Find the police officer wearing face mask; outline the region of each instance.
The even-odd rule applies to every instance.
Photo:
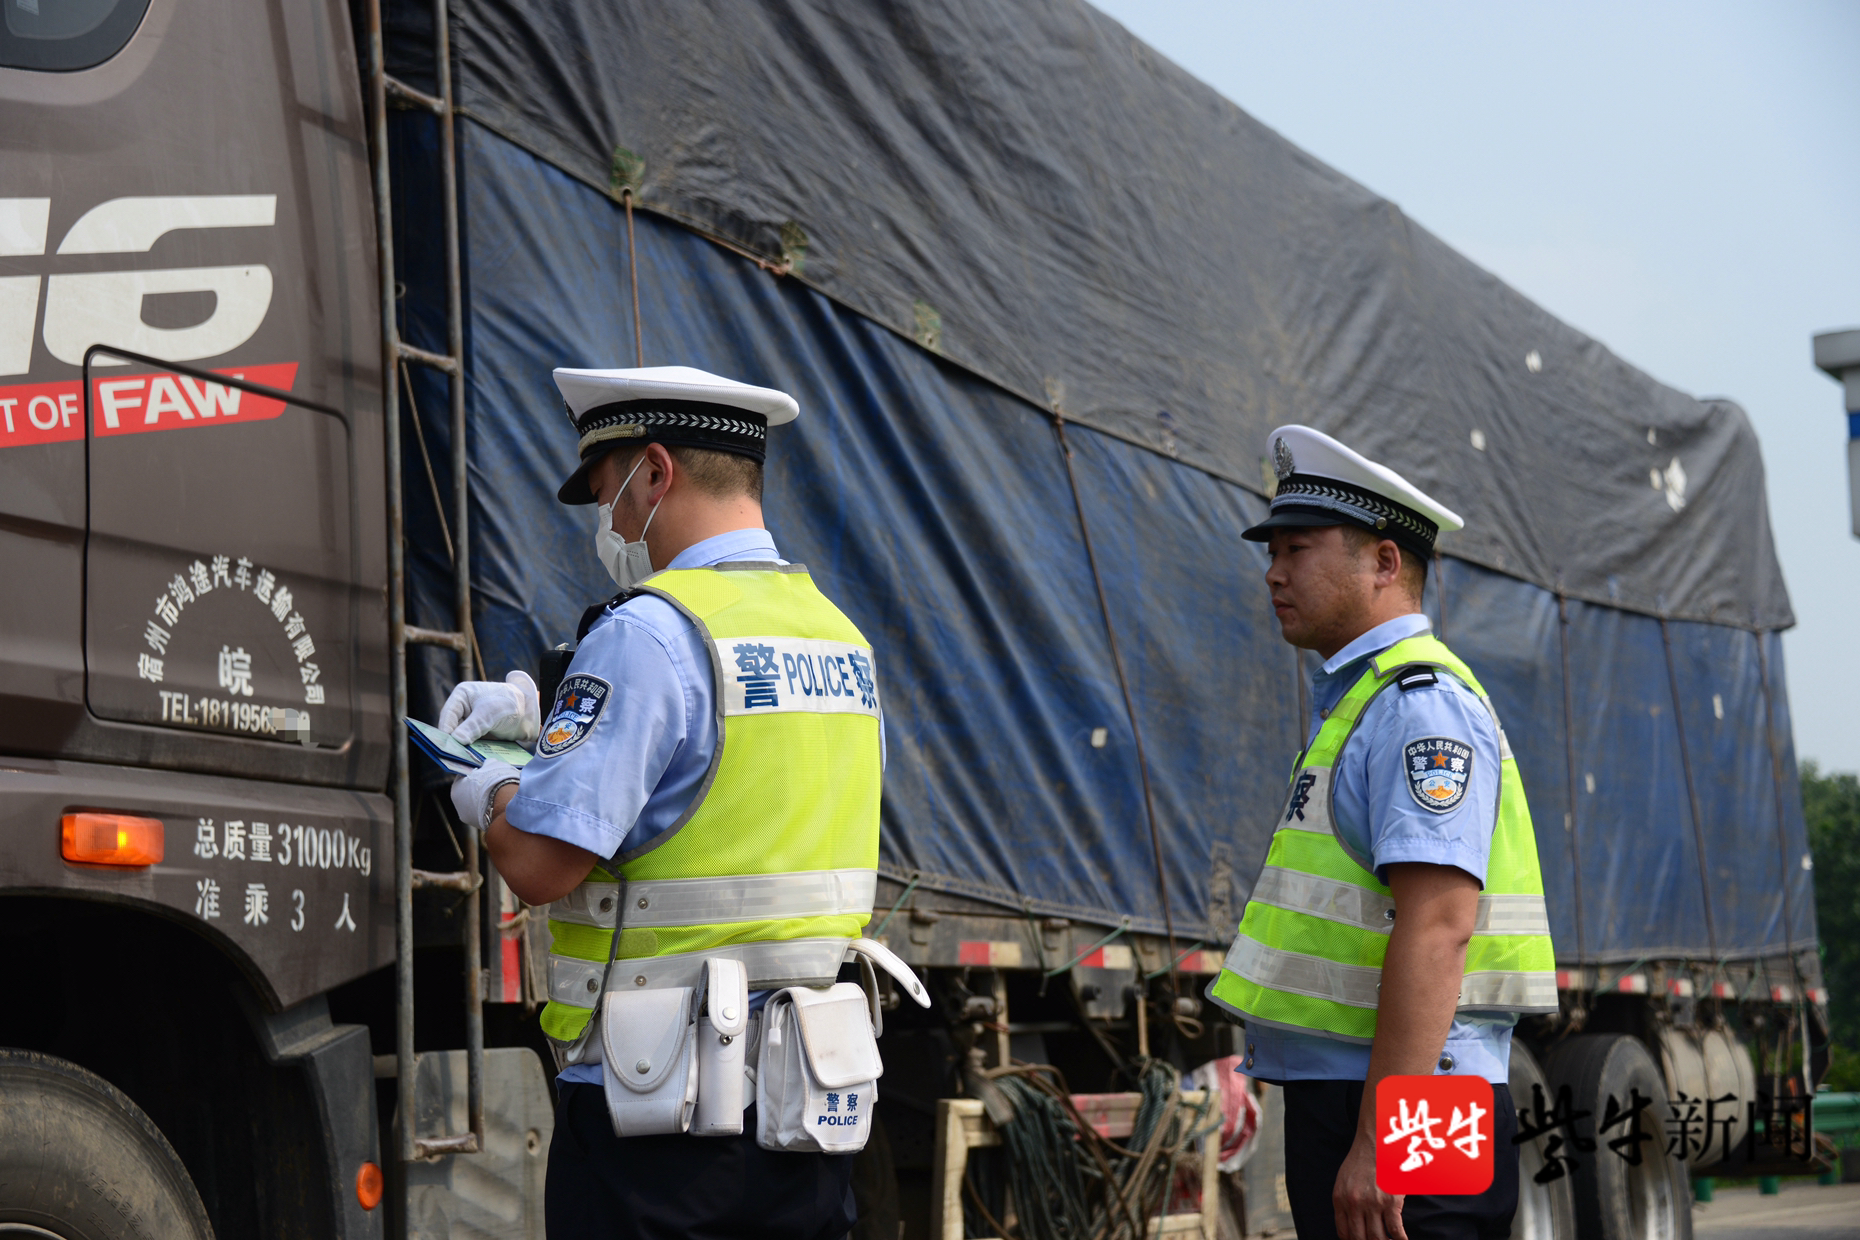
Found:
[[[786,563],[764,525],[760,504],[767,430],[798,416],[791,396],[682,367],[554,371],[579,440],[580,464],[557,494],[564,504],[596,505],[595,551],[622,593],[592,616],[553,702],[541,711],[528,676],[459,685],[439,723],[466,741],[486,734],[537,743],[535,760],[523,770],[492,763],[455,783],[452,799],[464,820],[485,830],[490,856],[510,888],[528,903],[551,905],[550,1000],[541,1023],[558,1050],[560,1106],[547,1176],[546,1219],[550,1238],[756,1235],[838,1240],[852,1227],[851,1155],[760,1148],[752,1105],[740,1136],[616,1136],[598,1030],[601,994],[653,985],[690,963],[721,952],[745,963],[751,1012],[776,986],[829,984],[870,915],[876,877],[882,734],[870,645],[799,566]],[[760,917],[744,919],[752,887]]]

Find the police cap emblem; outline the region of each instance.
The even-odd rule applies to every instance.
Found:
[[[557,691],[550,713],[542,728],[537,757],[552,757],[568,751],[585,740],[611,696],[611,685],[600,677],[584,674],[572,674],[565,677]]]
[[[1295,461],[1290,448],[1283,437],[1276,437],[1273,442],[1273,467],[1277,478],[1281,483],[1295,472]]]
[[[1433,737],[1413,741],[1404,746],[1403,757],[1408,789],[1415,802],[1430,813],[1443,814],[1453,810],[1463,801],[1473,768],[1474,754],[1470,745],[1447,738]]]

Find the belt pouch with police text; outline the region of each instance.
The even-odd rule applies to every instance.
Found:
[[[706,995],[696,1026],[698,1085],[696,1113],[690,1132],[700,1136],[735,1136],[743,1132],[743,1112],[747,1105],[744,1051],[748,1026],[748,991],[746,967],[740,960],[714,957],[706,961]]]
[[[794,1152],[854,1153],[863,1148],[869,1136],[877,1079],[883,1071],[864,990],[856,983],[838,983],[821,991],[793,986],[772,997],[765,1009],[757,1075],[758,1145],[767,1149]]]
[[[689,1127],[698,1084],[692,987],[669,988],[609,993],[602,998],[601,1027],[604,1091],[616,1136],[623,1137],[683,1133]]]

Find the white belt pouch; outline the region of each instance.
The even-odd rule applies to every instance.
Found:
[[[690,1131],[698,1136],[732,1136],[743,1132],[743,1113],[747,1104],[744,1054],[748,1027],[748,993],[746,968],[740,960],[714,957],[706,960],[706,996],[696,1026],[698,1097],[695,1116]]]
[[[604,1090],[615,1134],[622,1137],[683,1133],[689,1128],[698,1091],[698,1065],[695,1050],[694,987],[670,987],[606,994],[602,1001],[601,1026]]]
[[[870,1134],[877,1079],[883,1072],[866,992],[856,983],[838,983],[821,991],[793,986],[771,997],[765,1008],[757,1074],[758,1144],[765,1149],[793,1152],[853,1153],[863,1148]]]

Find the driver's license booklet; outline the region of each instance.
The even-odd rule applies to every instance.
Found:
[[[517,767],[526,765],[534,756],[530,751],[515,743],[491,738],[482,738],[468,745],[451,734],[416,719],[407,719],[410,737],[422,751],[438,763],[457,774],[465,774],[489,761],[502,761]]]

